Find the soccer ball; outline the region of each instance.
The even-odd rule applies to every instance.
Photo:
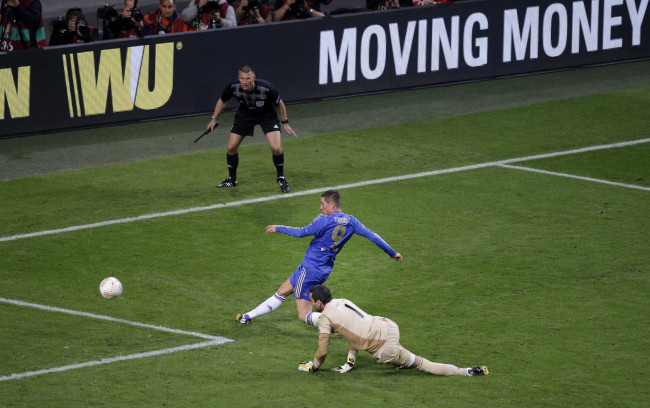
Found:
[[[121,282],[116,278],[112,277],[108,277],[103,280],[100,285],[99,288],[101,294],[104,298],[111,299],[118,297],[122,294],[123,287]]]

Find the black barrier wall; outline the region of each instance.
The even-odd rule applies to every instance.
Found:
[[[21,51],[0,55],[0,137],[20,135],[211,112],[224,86],[236,78],[238,67],[247,64],[255,66],[258,77],[274,82],[286,103],[483,79],[650,57],[650,32],[647,14],[649,0],[566,0],[551,2],[544,0],[478,1],[368,13],[350,14],[310,20],[276,23],[219,30],[100,42],[82,45]]]

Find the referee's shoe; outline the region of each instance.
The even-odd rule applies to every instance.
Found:
[[[289,193],[290,191],[290,186],[288,182],[286,181],[285,177],[282,176],[277,178],[277,181],[281,188],[281,191],[284,193]]]
[[[227,178],[216,187],[219,188],[224,188],[235,187],[238,185],[238,181],[237,180],[233,180],[231,177],[229,177]]]

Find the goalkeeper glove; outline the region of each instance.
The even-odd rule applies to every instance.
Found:
[[[299,364],[298,370],[299,368],[299,371],[312,372],[314,372],[318,370],[318,368],[314,366],[312,361],[307,362],[303,361]]]
[[[348,357],[347,361],[344,365],[331,369],[334,371],[336,371],[340,373],[345,373],[351,371],[355,363],[354,359]]]

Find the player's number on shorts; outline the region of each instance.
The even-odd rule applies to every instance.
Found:
[[[331,238],[334,241],[330,249],[335,249],[343,238],[345,236],[346,228],[344,225],[337,225],[332,232]]]

